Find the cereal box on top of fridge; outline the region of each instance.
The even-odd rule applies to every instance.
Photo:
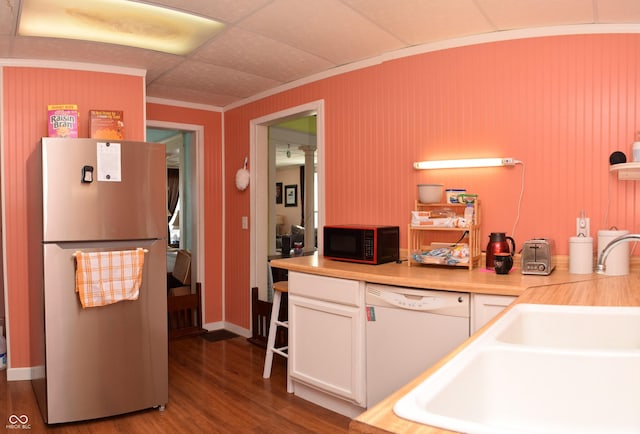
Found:
[[[121,140],[125,139],[124,131],[123,111],[113,110],[90,110],[90,114],[89,118],[90,122],[89,128],[90,132],[90,138],[102,139]]]
[[[48,105],[48,137],[55,137],[78,138],[78,121],[79,115],[77,105],[73,104],[61,104],[57,105]]]

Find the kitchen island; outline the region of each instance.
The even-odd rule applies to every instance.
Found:
[[[607,306],[640,306],[640,276],[633,274],[623,277],[603,277],[599,276],[590,281],[561,283],[548,286],[534,287],[525,290],[514,304],[523,303],[566,305]],[[392,408],[396,402],[431,375],[473,341],[472,337],[452,353],[426,371],[420,376],[353,420],[350,425],[350,431],[360,433],[385,433],[392,432],[433,434],[434,433],[448,433],[449,431],[408,421],[395,415]],[[484,326],[489,327],[495,320]],[[475,336],[483,333],[483,328]]]
[[[640,283],[640,278],[634,275],[622,277],[611,277],[592,274],[583,275],[571,274],[565,269],[556,269],[550,276],[521,275],[517,269],[506,275],[499,275],[483,269],[468,270],[429,266],[417,267],[408,267],[406,263],[392,263],[375,266],[337,262],[316,255],[314,256],[277,261],[277,266],[292,271],[368,282],[428,289],[464,291],[473,294],[483,294],[517,296],[516,303],[561,304],[574,305],[640,305],[640,291],[634,290]],[[416,423],[400,418],[393,413],[393,404],[406,394],[473,341],[473,336],[453,352],[412,381],[351,421],[350,431],[366,433],[401,432],[444,433],[449,431]],[[481,329],[475,336],[491,325],[492,321]]]

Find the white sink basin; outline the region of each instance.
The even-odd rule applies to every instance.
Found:
[[[474,433],[640,433],[640,346],[637,339],[640,334],[640,308],[614,307],[579,307],[532,305],[517,305],[448,363],[398,401],[393,412],[406,419],[455,431]]]
[[[568,349],[573,348],[598,349],[640,349],[640,307],[607,307],[522,304],[516,306],[501,319],[490,332],[499,341],[507,343]]]

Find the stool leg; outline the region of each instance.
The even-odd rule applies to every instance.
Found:
[[[290,393],[294,393],[293,382],[292,383],[291,377],[289,371],[291,364],[292,363],[287,362],[287,392]]]
[[[273,301],[270,322],[265,359],[263,374],[263,378],[270,378],[273,358],[273,349],[275,345],[275,340],[277,332],[277,325],[274,323],[277,321],[279,314],[281,298],[281,291],[274,291]]]

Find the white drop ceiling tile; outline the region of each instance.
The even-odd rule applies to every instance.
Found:
[[[597,0],[597,11],[598,23],[640,23],[640,1],[636,0]]]
[[[215,19],[228,23],[233,23],[250,14],[272,0],[205,0],[156,0],[148,3],[166,6],[185,12],[189,12]]]
[[[281,84],[280,82],[240,71],[195,61],[186,61],[170,71],[154,82],[154,84],[187,88],[206,92],[226,94],[241,97],[248,97]]]
[[[413,45],[469,35],[488,32],[495,30],[482,14],[473,0],[432,0],[428,1],[420,0],[404,0],[400,2],[391,2],[387,0],[343,0],[353,8],[381,26],[386,30],[409,45]]]
[[[236,96],[216,93],[175,86],[168,86],[157,84],[153,84],[146,87],[147,97],[184,101],[188,101],[192,103],[203,104],[222,107],[242,99]]]
[[[531,27],[593,23],[595,19],[594,0],[475,0],[478,6],[498,30],[504,30]]]
[[[12,39],[6,36],[0,36],[0,58],[6,58],[11,57],[11,55]]]
[[[20,0],[14,1],[4,1],[0,2],[0,35],[15,35],[15,28],[20,9]]]
[[[245,30],[235,27],[198,50],[192,59],[247,72],[283,82],[289,82],[335,66],[328,61],[296,48]]]
[[[32,37],[15,37],[13,40],[13,55],[16,57],[31,59],[47,59],[68,60],[72,57],[75,57],[76,53],[65,50],[66,45],[70,45],[69,41]]]
[[[274,0],[274,1],[239,23],[240,27],[253,32],[258,33],[314,54],[338,65],[371,57],[403,47],[403,43],[340,1],[334,0],[311,1],[289,0]]]
[[[376,56],[412,45],[462,36],[511,29],[585,23],[640,23],[640,0],[402,0],[398,1],[380,0],[153,0],[148,3],[160,4],[226,22],[225,30],[189,56],[177,56],[151,51],[105,44],[69,40],[14,37],[21,0],[0,0],[0,58],[55,60],[112,65],[147,70],[146,79],[150,96],[203,103],[221,107],[293,80],[309,76],[336,66]]]
[[[101,44],[75,40],[27,37],[15,37],[13,47],[14,57],[30,59],[41,59],[100,64],[114,65],[147,70],[147,80],[152,80],[167,70],[176,66],[182,61],[182,57],[160,52],[109,44]]]

